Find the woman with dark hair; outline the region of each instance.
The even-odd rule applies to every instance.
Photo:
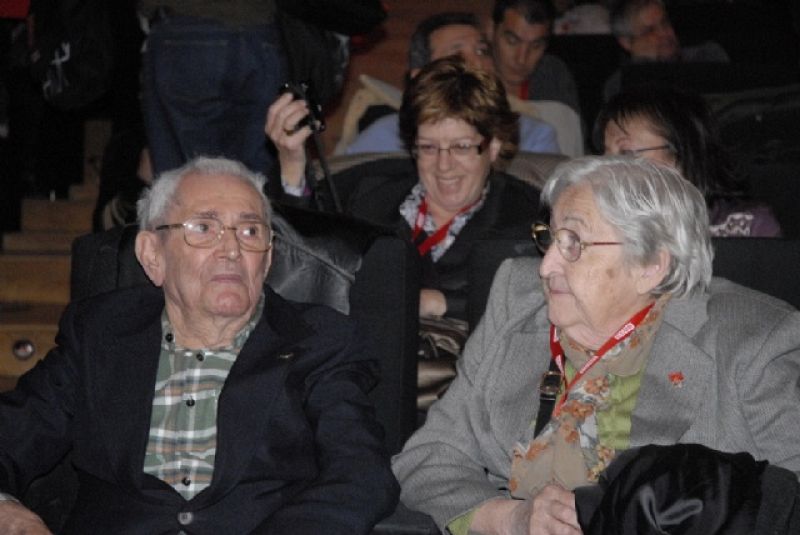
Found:
[[[674,166],[702,192],[708,204],[712,236],[733,237],[777,237],[781,235],[780,225],[769,207],[750,198],[745,184],[737,180],[730,161],[720,141],[716,123],[706,102],[698,95],[659,86],[641,86],[618,94],[611,99],[601,111],[596,124],[595,140],[603,139],[604,154],[627,154],[646,158]]]

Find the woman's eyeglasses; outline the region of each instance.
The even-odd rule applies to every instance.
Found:
[[[622,245],[624,242],[586,242],[581,240],[577,233],[569,229],[564,228],[552,230],[549,225],[542,223],[536,223],[532,225],[532,236],[537,247],[544,255],[554,242],[563,258],[569,262],[574,262],[579,259],[584,249],[590,246],[603,245]]]

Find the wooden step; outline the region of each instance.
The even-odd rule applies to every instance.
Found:
[[[2,236],[2,250],[7,253],[70,253],[73,240],[84,233],[80,232],[56,232],[34,231],[26,231],[20,232],[7,233]]]
[[[70,273],[70,254],[6,254],[0,255],[0,302],[25,302],[66,304],[69,299]]]
[[[80,232],[87,233],[91,231],[92,212],[96,203],[92,200],[66,200],[24,199],[22,205],[21,227],[23,231],[41,231]]]
[[[99,193],[99,187],[97,183],[83,182],[84,183],[70,185],[68,195],[70,200],[87,200],[95,202]]]
[[[14,379],[28,370],[53,347],[59,318],[64,309],[63,305],[45,304],[0,302],[0,390],[13,386]]]

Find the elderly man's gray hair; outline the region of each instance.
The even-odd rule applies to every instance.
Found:
[[[588,183],[591,187],[600,213],[619,233],[624,243],[623,250],[627,262],[643,265],[654,260],[661,250],[666,250],[671,256],[670,266],[663,282],[652,291],[654,295],[670,293],[677,297],[703,292],[711,280],[713,254],[709,230],[709,218],[704,198],[697,188],[671,167],[644,159],[625,156],[597,156],[573,159],[558,166],[545,184],[541,196],[543,205],[554,206],[561,194],[570,186]]]
[[[165,172],[158,176],[151,186],[144,191],[137,203],[137,219],[140,229],[151,230],[157,225],[167,223],[164,219],[169,209],[175,201],[175,193],[182,179],[190,175],[223,175],[235,177],[253,186],[261,198],[264,209],[263,217],[268,226],[271,220],[270,206],[264,191],[265,179],[264,175],[252,172],[240,162],[223,158],[196,157],[179,168]]]

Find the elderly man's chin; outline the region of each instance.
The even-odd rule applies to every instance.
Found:
[[[209,297],[210,302],[208,307],[212,314],[221,317],[233,317],[250,316],[257,303],[257,296],[251,297],[247,291],[243,288],[223,288],[214,290]]]

